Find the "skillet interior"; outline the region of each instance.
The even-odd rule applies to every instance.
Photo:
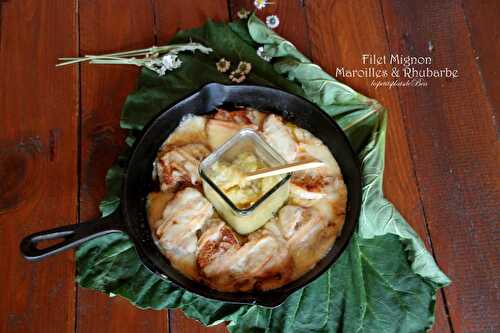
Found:
[[[187,290],[208,298],[229,302],[255,304],[272,307],[281,304],[290,294],[311,282],[322,274],[338,258],[348,242],[356,225],[361,203],[361,176],[356,158],[345,136],[339,127],[328,115],[311,103],[301,97],[268,87],[246,85],[228,86],[212,83],[203,87],[192,95],[166,109],[146,127],[141,138],[137,140],[128,166],[123,188],[122,205],[122,212],[129,234],[135,243],[137,252],[146,266],[155,273]],[[164,141],[178,125],[182,117],[190,112],[199,115],[207,114],[222,104],[250,106],[262,111],[269,111],[280,115],[299,126],[308,130],[325,143],[332,153],[340,166],[348,192],[348,197],[345,223],[341,233],[330,251],[315,267],[300,278],[278,289],[263,292],[231,293],[217,291],[189,279],[172,267],[153,242],[145,211],[145,199],[148,193],[156,187],[152,179],[153,162],[159,148]]]

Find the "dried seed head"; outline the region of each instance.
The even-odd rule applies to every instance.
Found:
[[[231,63],[227,60],[225,58],[221,58],[216,64],[216,67],[218,71],[223,73],[229,70]]]
[[[243,82],[246,78],[245,74],[242,72],[238,70],[235,70],[234,72],[233,70],[229,76],[230,80],[234,82],[239,83]]]
[[[252,68],[252,67],[251,63],[243,61],[239,61],[241,62],[238,65],[237,70],[245,74],[249,74]]]

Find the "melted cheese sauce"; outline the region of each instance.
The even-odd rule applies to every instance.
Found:
[[[208,175],[217,186],[224,191],[224,194],[240,209],[245,209],[251,206],[274,186],[280,181],[280,177],[276,176],[263,178],[251,181],[245,181],[245,175],[249,173],[268,166],[254,154],[247,152],[239,154],[233,161],[229,162],[221,160],[214,163],[208,171]]]
[[[334,158],[326,146],[309,132],[285,121],[279,116],[266,114],[252,109],[244,109],[234,112],[218,109],[214,116],[200,116],[188,115],[164,143],[158,154],[153,175],[159,182],[161,191],[149,193],[147,205],[149,223],[158,246],[174,267],[190,278],[203,283],[214,289],[229,292],[272,289],[280,287],[298,278],[314,267],[332,247],[344,224],[347,193],[340,170]],[[289,199],[276,215],[261,228],[245,236],[238,235],[215,211],[203,193],[198,173],[198,165],[211,151],[224,142],[242,127],[251,127],[259,131],[268,143],[289,162],[313,158],[325,162],[325,167],[295,173],[291,178]],[[261,167],[254,156],[242,156],[239,162],[232,164],[221,163],[214,165],[213,176],[218,184],[226,188],[228,196],[243,207],[249,205],[276,182],[266,177],[252,185],[241,182],[241,174]]]

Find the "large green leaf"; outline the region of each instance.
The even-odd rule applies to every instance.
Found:
[[[289,78],[300,83],[307,97],[335,117],[348,136],[353,146],[358,149],[363,144],[367,134],[371,135],[371,139],[362,150],[360,154],[364,178],[363,197],[363,202],[359,224],[360,237],[368,238],[388,234],[398,235],[408,246],[414,272],[441,286],[448,284],[449,280],[439,269],[432,257],[414,230],[410,227],[391,203],[384,198],[382,188],[384,164],[387,117],[386,112],[378,102],[367,98],[356,92],[351,88],[337,81],[318,66],[313,64],[290,43],[266,27],[256,16],[252,15],[248,22],[249,32],[254,40],[269,47],[271,51],[267,54],[274,57],[285,57],[275,63],[276,70],[283,74],[288,74]]]
[[[127,143],[133,142],[133,131],[142,129],[147,122],[164,107],[208,82],[228,83],[227,76],[215,71],[215,62],[223,56],[234,64],[241,60],[250,61],[253,67],[247,82],[270,85],[304,96],[333,116],[344,130],[362,162],[364,181],[363,203],[358,230],[344,253],[335,265],[316,281],[290,296],[284,304],[272,310],[257,306],[237,305],[207,300],[178,288],[154,275],[142,266],[130,240],[124,234],[112,234],[89,241],[77,250],[78,283],[82,286],[127,298],[136,306],[155,309],[180,308],[190,317],[210,326],[227,320],[229,331],[237,332],[422,332],[432,325],[436,289],[450,282],[439,269],[419,238],[397,211],[383,196],[382,183],[387,113],[379,103],[360,94],[334,79],[300,53],[292,44],[265,27],[254,15],[249,20],[226,24],[208,23],[200,28],[180,32],[172,42],[181,43],[191,40],[200,42],[215,49],[210,55],[196,54],[181,55],[183,66],[161,78],[149,70],[143,70],[140,76],[137,90],[128,97],[123,110],[121,126],[131,130]],[[123,161],[109,170],[106,180],[108,193],[101,204],[102,215],[109,215],[119,205],[119,191],[123,169]],[[256,55],[256,48],[261,45],[273,59],[270,64]]]
[[[256,306],[241,306],[203,299],[163,281],[141,265],[131,241],[125,235],[115,234],[86,243],[80,247],[78,266],[79,270],[78,283],[82,286],[125,297],[139,307],[159,309],[166,308],[180,308],[189,316],[206,324],[216,324],[222,321],[229,321],[229,330],[240,333],[273,331],[298,332],[422,332],[433,323],[434,286],[413,273],[407,261],[403,245],[395,236],[376,237],[372,239],[363,239],[355,235],[344,253],[332,269],[308,286],[290,296],[282,306],[272,310]]]
[[[253,306],[228,325],[231,332],[264,332],[268,331],[303,332],[423,332],[433,323],[434,300],[433,295],[434,287],[413,273],[407,262],[403,246],[395,236],[379,237],[372,239],[362,239],[355,235],[346,251],[332,269],[310,285],[293,294],[281,307],[271,310]]]

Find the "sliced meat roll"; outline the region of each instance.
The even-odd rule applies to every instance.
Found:
[[[201,184],[201,181],[198,170],[200,163],[210,152],[203,144],[198,144],[188,144],[181,146],[177,146],[169,147],[159,153],[159,155],[155,164],[156,171],[160,184],[161,191],[175,191],[180,188],[187,186],[197,186]]]
[[[298,151],[298,146],[294,139],[290,128],[284,124],[281,117],[273,114],[270,114],[265,120],[263,124],[263,132],[265,139],[269,145],[273,148],[288,162],[292,162],[296,159]]]
[[[317,203],[318,200],[326,199],[335,201],[341,199],[346,194],[344,182],[343,182],[342,178],[338,178],[315,175],[313,170],[302,172],[298,172],[293,175],[291,179],[290,187],[289,202],[293,204],[302,206],[309,207]]]
[[[161,219],[153,223],[152,226],[161,248],[166,256],[176,268],[193,278],[197,278],[196,257],[198,238],[197,236],[206,225],[214,213],[212,205],[200,192],[193,188],[186,188],[175,194],[174,198],[166,204]]]
[[[312,268],[327,252],[331,248],[342,225],[337,225],[336,221],[342,222],[340,218],[336,218],[334,209],[330,200],[323,200],[318,202],[315,206],[309,208],[291,205],[287,205],[280,210],[277,223],[283,235],[287,241],[288,247],[294,262],[295,269],[293,273],[293,279],[297,278]]]
[[[214,223],[202,234],[198,241],[197,260],[198,267],[203,271],[210,263],[218,257],[223,255],[230,251],[235,252],[241,247],[238,238],[231,228],[225,224],[221,219],[214,220]]]
[[[258,111],[246,111],[248,110],[234,111],[230,112],[219,108],[218,111],[214,114],[213,118],[208,120],[206,127],[208,142],[211,148],[215,149],[224,143],[240,130],[243,128],[251,128],[255,130],[259,128],[262,119],[263,118],[257,115]]]
[[[246,243],[241,246],[232,246],[229,250],[219,251],[219,255],[213,256],[207,265],[203,267],[202,272],[212,286],[219,290],[231,291],[266,290],[282,285],[290,280],[293,267],[293,263],[288,251],[285,240],[279,237],[271,230],[264,228],[251,234]]]
[[[163,145],[166,146],[179,145],[183,145],[191,143],[196,143],[207,144],[207,137],[205,129],[207,120],[206,117],[193,115],[194,114],[189,114],[183,117],[179,125],[171,135],[167,139]]]

